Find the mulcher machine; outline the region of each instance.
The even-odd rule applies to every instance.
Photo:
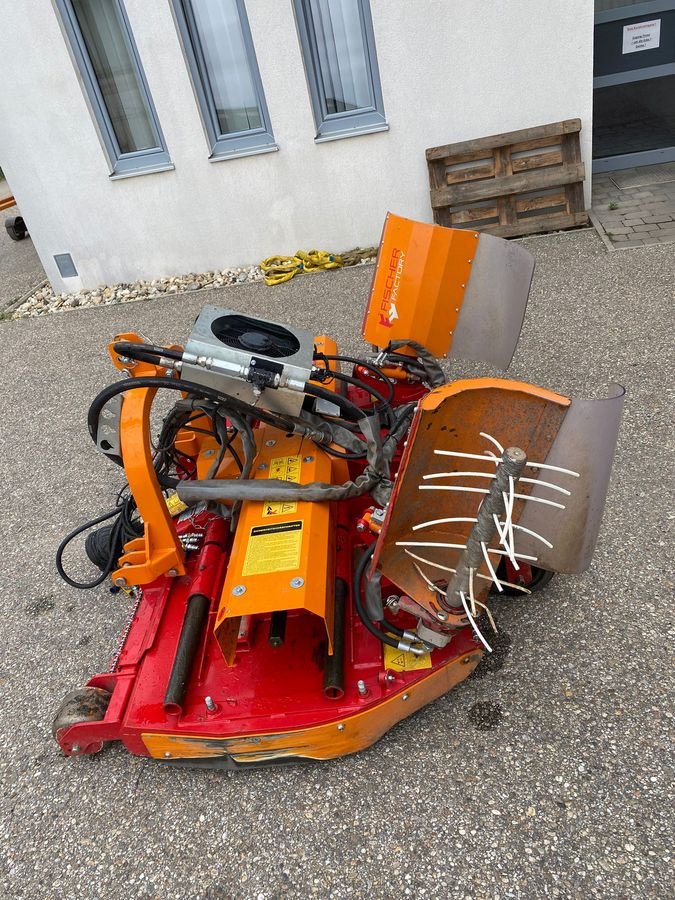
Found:
[[[120,741],[134,754],[165,760],[231,766],[338,757],[368,747],[397,722],[445,693],[472,672],[490,647],[496,627],[489,605],[499,595],[527,595],[558,573],[578,573],[588,567],[599,532],[624,392],[616,385],[605,400],[575,400],[525,382],[481,377],[447,383],[438,359],[448,355],[507,368],[520,335],[534,264],[526,248],[493,236],[427,225],[388,215],[362,331],[373,352],[363,359],[341,354],[332,338],[209,305],[198,315],[186,346],[154,346],[136,333],[117,334],[109,349],[113,364],[124,377],[100,392],[89,409],[88,430],[101,453],[124,470],[126,484],[114,508],[67,536],[58,551],[58,571],[74,587],[93,587],[107,580],[130,597],[131,613],[108,670],[65,698],[54,719],[53,734],[67,756],[94,754],[108,741]],[[64,548],[87,529],[86,552],[102,573],[87,585],[64,572]],[[151,438],[153,399],[160,389],[176,400]]]

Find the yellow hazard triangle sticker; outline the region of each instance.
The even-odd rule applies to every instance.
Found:
[[[426,653],[420,656],[417,656],[409,652],[404,652],[388,645],[384,645],[384,662],[385,668],[393,671],[406,672],[433,668],[430,653]]]

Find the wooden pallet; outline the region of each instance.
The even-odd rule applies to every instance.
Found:
[[[473,229],[505,237],[512,237],[563,229],[588,224],[583,191],[584,165],[581,159],[579,136],[582,124],[578,118],[542,126],[428,149],[426,155],[429,173],[434,221],[442,226]]]

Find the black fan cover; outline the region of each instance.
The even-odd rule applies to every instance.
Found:
[[[272,358],[282,358],[294,355],[300,348],[300,342],[294,334],[282,326],[236,314],[232,314],[219,317],[212,322],[211,329],[214,335],[221,343],[239,350],[263,355]]]

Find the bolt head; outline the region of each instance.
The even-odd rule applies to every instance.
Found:
[[[239,596],[243,595],[246,591],[246,586],[241,584],[234,586],[231,592],[233,596]]]
[[[275,445],[276,444],[276,440],[274,439],[270,439],[265,442],[266,444],[266,446],[271,447]]]
[[[122,587],[126,586],[127,582],[125,578],[123,577],[117,577],[114,581],[115,586],[120,587]]]
[[[167,750],[164,754],[165,759],[166,758],[170,758],[172,754],[168,751]]]
[[[395,681],[396,676],[392,673],[387,673],[386,678],[387,682],[391,683]]]
[[[214,455],[214,451],[213,449],[209,449],[203,452],[205,457],[209,457]]]
[[[444,611],[439,611],[437,614],[437,618],[441,621],[446,621],[447,619],[447,615]]]
[[[402,700],[406,702],[409,698],[409,694],[405,693],[402,696]]]
[[[80,750],[80,745],[78,744],[73,744],[71,748],[71,752],[74,753],[78,753]]]
[[[168,569],[167,576],[171,577],[175,577],[178,576],[178,570],[174,568]]]
[[[337,730],[340,731],[344,731],[345,729],[345,725],[342,723],[337,725]]]
[[[297,589],[303,586],[305,582],[302,577],[296,577],[290,580],[290,586]]]
[[[266,470],[267,468],[267,464],[265,463],[261,463],[258,467],[259,470]]]
[[[303,457],[303,462],[308,463],[313,461],[314,459],[314,457],[310,455],[308,456]]]

